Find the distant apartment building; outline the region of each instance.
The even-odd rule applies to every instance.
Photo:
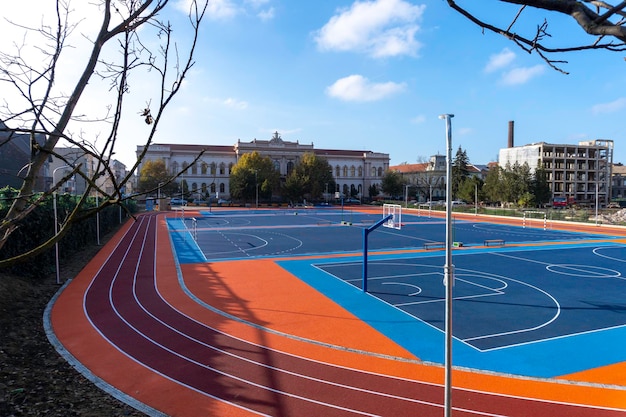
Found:
[[[561,144],[551,144],[542,142],[516,147],[510,146],[499,151],[499,164],[503,169],[508,165],[512,166],[516,163],[522,165],[526,162],[532,171],[541,166],[545,169],[550,188],[554,197],[574,198],[579,203],[591,203],[597,201],[601,204],[608,204],[611,198],[613,154],[613,140],[597,140],[581,141],[577,145]]]
[[[15,132],[0,120],[0,188],[7,186],[17,189],[21,188],[25,177],[29,169],[31,158],[31,141],[30,134]],[[36,178],[35,182],[34,191],[43,191],[47,189],[51,182],[51,173],[49,167],[49,160],[46,160]],[[40,145],[44,143],[45,139],[44,135],[36,135],[37,141]]]
[[[110,195],[114,194],[116,186],[118,186],[128,173],[125,165],[121,162],[117,160],[110,160],[109,167],[115,180],[115,184],[109,173],[105,171],[104,167],[98,167],[98,161],[94,156],[77,147],[58,147],[54,149],[58,155],[63,156],[64,160],[53,155],[50,159],[49,169],[51,180],[55,183],[63,178],[72,171],[73,167],[80,166],[80,171],[85,174],[88,178],[95,178],[95,182],[101,190]],[[59,190],[61,192],[80,195],[86,191],[88,184],[87,180],[79,174],[75,174],[67,181],[62,184]],[[129,188],[131,184],[123,187],[122,192],[128,194],[132,192]],[[96,196],[96,190],[92,190],[91,195]],[[96,175],[101,172],[103,175]]]
[[[619,164],[614,164],[612,169],[611,194],[611,199],[622,199],[626,198],[626,166]]]
[[[376,185],[380,188],[384,172],[389,168],[389,155],[373,151],[326,149],[316,149],[312,143],[304,144],[297,141],[284,141],[278,132],[274,132],[273,136],[268,140],[253,139],[250,143],[239,140],[233,145],[154,144],[150,145],[139,168],[139,173],[145,162],[153,160],[163,160],[169,172],[175,174],[188,167],[202,150],[205,151],[200,160],[189,168],[179,180],[185,180],[195,197],[201,198],[208,196],[230,199],[229,178],[232,169],[242,155],[256,151],[264,157],[269,157],[283,180],[289,175],[304,153],[311,152],[326,159],[330,165],[336,185],[336,189],[328,189],[328,195],[333,196],[337,193],[344,196],[370,197],[369,186]],[[144,152],[144,146],[137,146],[137,156]]]

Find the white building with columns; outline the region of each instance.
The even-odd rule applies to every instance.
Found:
[[[203,196],[209,195],[227,199],[230,198],[229,181],[230,172],[241,155],[255,151],[264,156],[271,158],[283,181],[293,169],[304,153],[311,152],[326,159],[331,167],[336,185],[336,189],[328,190],[329,194],[339,193],[344,196],[356,195],[362,198],[375,197],[368,194],[370,186],[376,184],[380,190],[383,175],[389,168],[389,154],[365,150],[316,149],[313,144],[303,144],[298,141],[287,141],[282,139],[277,131],[269,140],[254,139],[249,142],[238,141],[233,146],[213,145],[151,144],[142,162],[162,159],[170,173],[176,173],[189,166],[198,154],[203,150],[205,151],[201,159],[184,174],[184,178],[190,190],[194,191]],[[137,146],[138,157],[143,151],[145,146]],[[139,165],[140,172],[143,165]]]

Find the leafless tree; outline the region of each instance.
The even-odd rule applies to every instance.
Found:
[[[95,190],[103,197],[100,206],[92,210],[90,214],[111,204],[121,204],[124,189],[152,142],[159,123],[194,63],[193,58],[196,49],[200,27],[208,4],[206,0],[189,0],[188,19],[191,35],[182,45],[176,42],[170,22],[162,20],[163,10],[171,0],[101,0],[89,2],[90,7],[98,7],[101,20],[94,36],[81,32],[79,38],[88,40],[91,50],[86,64],[67,93],[60,92],[56,86],[61,73],[60,61],[66,52],[73,48],[69,41],[79,22],[74,20],[71,0],[56,0],[55,25],[40,23],[32,27],[10,21],[15,30],[22,30],[25,37],[38,37],[35,48],[39,56],[35,59],[25,53],[25,44],[15,44],[12,51],[0,51],[0,89],[3,93],[3,100],[0,104],[0,119],[6,125],[3,146],[16,134],[27,134],[30,138],[30,158],[23,184],[6,215],[0,222],[0,250],[21,222],[26,220],[36,206],[44,200],[72,175],[81,175],[88,185],[80,203]],[[36,179],[46,161],[51,155],[73,165],[54,149],[61,140],[72,146],[78,148],[96,162],[95,170],[86,170],[74,165],[72,172],[60,179],[42,194],[35,194]],[[146,124],[144,154],[140,155],[124,178],[116,177],[111,165],[117,142],[125,135],[121,125],[124,119],[142,117]],[[102,115],[80,113],[80,105],[88,85],[105,82],[109,94],[97,99],[107,103]],[[59,232],[39,247],[16,257],[0,261],[0,267],[36,254],[52,246],[81,217],[76,210],[63,221]],[[80,128],[78,133],[72,133],[69,129],[82,123],[91,124],[101,123],[106,127],[95,136]],[[131,93],[141,94],[146,103],[143,109],[123,107]],[[132,89],[132,81],[144,80],[148,75],[156,81],[151,90],[143,88]],[[100,188],[97,179],[106,175],[108,183],[114,185],[112,192]],[[14,101],[6,97],[18,97]]]
[[[568,62],[551,58],[559,53],[576,51],[600,49],[612,51],[626,51],[626,1],[574,0],[458,0],[446,0],[450,7],[480,27],[508,38],[528,53],[536,53],[553,68],[567,74],[560,66]],[[587,42],[578,42],[579,38],[575,36],[553,36],[550,32],[548,17],[544,17],[531,26],[526,34],[518,32],[521,22],[530,8],[545,11],[545,16],[564,16],[572,18],[572,24],[578,26],[592,38]],[[507,17],[503,25],[481,19],[476,12],[471,11],[479,8],[489,10],[491,16]],[[510,5],[520,5],[516,10],[509,9]],[[494,13],[497,7],[501,7],[502,11]],[[567,44],[567,42],[574,39],[574,44]],[[461,7],[465,3],[469,7]]]

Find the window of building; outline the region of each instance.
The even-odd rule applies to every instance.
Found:
[[[212,162],[210,165],[210,175],[216,175],[216,166],[215,162]]]
[[[287,175],[288,175],[293,171],[294,167],[294,162],[292,161],[288,161],[287,164]]]
[[[363,177],[363,168],[364,167],[360,166],[358,168],[358,175],[359,177]]]
[[[201,165],[201,173],[202,175],[206,175],[207,174],[208,166],[204,161]]]
[[[214,183],[213,182],[210,186],[211,193],[214,194],[216,191],[216,184]]]
[[[220,193],[224,193],[225,191],[225,185],[224,183],[220,183],[219,187],[220,191]]]
[[[335,177],[337,177],[337,178],[341,176],[341,169],[339,165],[338,164],[335,168]],[[338,189],[337,191],[339,191]]]
[[[383,171],[382,167],[379,167],[378,170],[378,176],[381,177],[383,176]]]
[[[225,170],[226,168],[224,163],[221,163],[219,169],[219,173],[220,175],[224,175],[225,174]]]
[[[344,165],[343,170],[343,176],[346,177],[348,176],[348,167]]]
[[[355,176],[356,170],[354,166],[351,166],[350,169],[350,176],[353,177]]]

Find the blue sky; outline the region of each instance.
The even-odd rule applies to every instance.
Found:
[[[574,53],[556,57],[570,61],[562,67],[571,73],[567,76],[549,68],[537,55],[529,55],[511,42],[492,33],[485,33],[448,7],[444,0],[299,1],[287,0],[211,0],[207,18],[203,24],[195,66],[159,129],[156,142],[233,145],[237,140],[268,139],[277,130],[284,140],[314,143],[316,148],[368,150],[389,153],[392,165],[426,160],[429,156],[446,151],[445,122],[437,117],[444,112],[456,115],[452,120],[453,151],[462,146],[472,163],[483,164],[497,159],[498,149],[506,146],[509,120],[515,121],[515,145],[537,142],[568,143],[594,139],[614,139],[615,147],[614,162],[626,162],[625,126],[626,98],[626,64],[622,53],[596,52]],[[555,41],[590,41],[575,24],[567,19],[531,11],[518,27],[532,27],[548,16]],[[136,146],[144,142],[137,129],[145,129],[139,120],[121,133],[129,138],[120,143],[116,158],[131,166]],[[518,9],[507,7],[490,10],[495,1],[481,1],[472,9],[485,19],[491,16],[506,27]],[[184,17],[174,3],[164,16],[172,21],[180,40],[184,40]],[[136,111],[151,97],[137,97]]]

